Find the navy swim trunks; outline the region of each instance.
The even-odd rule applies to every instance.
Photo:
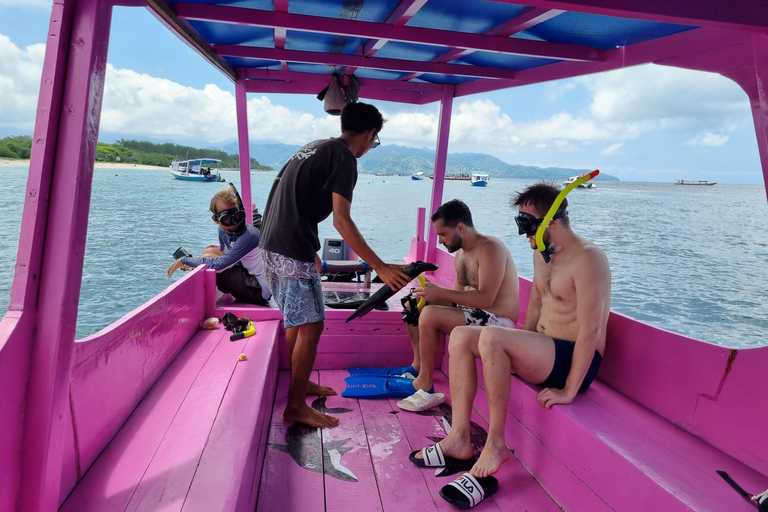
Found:
[[[575,343],[576,342],[554,339],[556,352],[554,365],[552,371],[545,381],[539,384],[541,386],[545,388],[550,388],[563,389],[566,384],[566,380],[570,371]],[[587,373],[580,387],[579,392],[583,391],[587,389],[595,378],[602,360],[601,354],[596,350]]]

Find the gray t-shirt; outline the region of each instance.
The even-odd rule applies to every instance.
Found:
[[[264,213],[260,248],[301,261],[314,261],[315,255],[321,246],[318,235],[318,225],[332,213],[332,193],[337,193],[351,202],[357,179],[357,160],[343,139],[335,138],[311,142],[295,153],[284,166],[276,178],[269,195]]]

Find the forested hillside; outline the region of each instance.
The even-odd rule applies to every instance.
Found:
[[[222,168],[239,168],[238,155],[219,150],[198,148],[167,143],[160,144],[144,141],[121,139],[112,144],[99,142],[97,146],[95,162],[115,162],[168,167],[175,158],[180,160],[193,159],[202,157],[220,159]],[[15,136],[0,139],[0,158],[29,159],[31,150],[32,138],[28,136]],[[251,169],[260,170],[269,170],[273,167],[260,164],[256,159],[251,158]]]

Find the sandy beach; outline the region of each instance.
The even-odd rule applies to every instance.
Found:
[[[150,170],[167,169],[167,167],[125,163],[114,163],[96,162],[94,166],[98,168],[119,169],[148,169]],[[28,166],[30,162],[29,160],[18,159],[0,158],[0,166]]]

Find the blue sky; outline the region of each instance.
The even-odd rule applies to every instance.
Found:
[[[450,152],[485,152],[513,164],[599,169],[627,181],[673,181],[680,178],[735,183],[763,183],[752,119],[746,94],[735,84],[722,76],[650,65],[569,80],[565,80],[458,99],[454,102]],[[100,140],[108,142],[127,137],[216,148],[236,140],[233,84],[168,31],[144,8],[117,8],[114,12]],[[32,133],[51,0],[0,0],[0,98],[0,137]],[[298,144],[338,134],[338,118],[325,115],[321,103],[312,96],[249,94],[248,99],[250,141]],[[382,144],[435,148],[439,105],[414,106],[374,101],[389,120],[381,134]]]

